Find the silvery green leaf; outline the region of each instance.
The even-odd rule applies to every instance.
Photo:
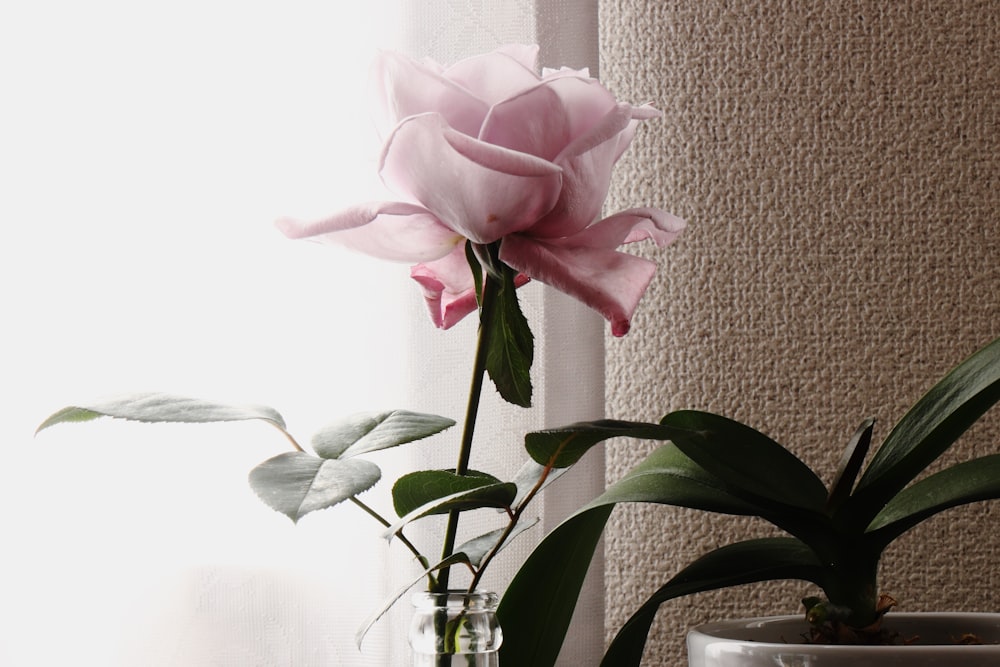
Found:
[[[320,458],[303,452],[287,452],[272,458],[254,468],[249,475],[250,486],[264,502],[274,509],[288,516],[295,522],[310,512],[333,506],[372,487],[381,478],[381,472],[375,464],[362,459],[341,460]]]
[[[312,440],[313,448],[320,457],[331,459],[346,458],[393,447],[434,435],[454,425],[456,421],[435,415],[398,410],[374,413],[357,413],[326,426],[315,434]]]
[[[503,535],[505,529],[501,528],[487,533],[467,541],[456,548],[456,553],[463,554],[473,566],[478,567],[486,555],[493,550]],[[509,534],[500,549],[506,548],[516,537],[539,523],[539,518],[534,518],[533,520],[520,522]]]
[[[449,567],[462,564],[469,564],[469,560],[465,553],[458,552],[422,572],[416,577],[398,590],[374,613],[365,621],[355,634],[356,644],[359,650],[365,637],[373,625],[384,616],[387,611],[399,601],[399,599],[430,573]]]
[[[229,404],[182,396],[152,392],[128,394],[63,408],[46,419],[38,428],[36,432],[59,423],[88,421],[102,417],[109,417],[148,423],[201,423],[235,421],[258,419],[269,422],[281,429],[285,429],[284,420],[276,410],[263,406]]]

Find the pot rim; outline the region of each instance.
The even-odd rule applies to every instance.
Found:
[[[689,638],[700,637],[713,642],[739,642],[750,643],[761,648],[769,647],[789,649],[794,646],[811,646],[804,643],[789,643],[773,641],[762,641],[751,638],[735,637],[730,634],[736,631],[752,631],[778,625],[800,623],[805,627],[803,615],[780,615],[727,620],[701,624],[690,629],[687,634]],[[1000,637],[1000,613],[992,612],[892,612],[888,618],[909,625],[916,623],[954,622],[967,619],[979,628],[993,628]],[[928,643],[909,645],[866,646],[862,648],[878,651],[897,651],[901,649],[924,648],[966,650],[971,652],[1000,650],[1000,643],[973,645]],[[860,646],[817,644],[812,646],[826,652],[844,652],[857,651]]]

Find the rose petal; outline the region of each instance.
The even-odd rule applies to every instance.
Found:
[[[448,255],[435,261],[416,265],[411,268],[411,277],[421,286],[432,321],[439,328],[448,329],[477,308],[473,276],[466,258],[464,244],[458,246]]]
[[[434,260],[449,254],[464,238],[442,224],[424,208],[403,202],[377,202],[353,206],[320,221],[306,222],[285,217],[275,222],[278,229],[290,239],[309,239],[317,242],[342,246],[385,260],[405,262],[420,262]]]
[[[484,141],[541,157],[552,162],[575,138],[587,133],[604,118],[607,113],[615,107],[615,99],[605,88],[594,80],[571,75],[559,75],[550,78],[519,94],[495,105],[484,120],[479,138]]]
[[[571,236],[586,228],[599,216],[608,192],[613,166],[621,154],[619,135],[628,131],[631,121],[631,108],[627,105],[617,105],[602,118],[590,131],[571,142],[555,160],[564,170],[563,185],[559,200],[550,212],[531,229],[530,235],[543,238],[555,238]]]
[[[530,226],[549,211],[559,197],[562,170],[552,163],[533,156],[478,141],[449,128],[442,117],[436,114],[427,114],[407,119],[400,124],[389,139],[383,153],[380,172],[386,185],[398,194],[421,203],[445,225],[477,243],[486,244]]]
[[[522,235],[513,235],[504,239],[500,249],[500,258],[504,263],[534,279],[549,285],[579,300],[605,317],[611,323],[613,336],[621,336],[628,332],[632,315],[656,271],[656,264],[648,260],[612,250],[586,247],[566,247],[533,239]]]
[[[661,247],[668,245],[678,238],[686,226],[684,220],[662,210],[653,208],[634,208],[617,213],[592,225],[582,232],[558,242],[566,247],[584,247],[614,249],[623,244],[650,239]]]
[[[491,105],[430,66],[394,52],[381,52],[373,65],[371,79],[377,109],[382,110],[375,120],[381,136],[386,136],[394,126],[407,117],[432,112],[440,113],[452,128],[471,136],[478,136],[482,123]]]
[[[492,52],[465,59],[445,69],[442,75],[462,87],[490,106],[536,85],[540,79],[537,73],[538,46],[510,45]]]

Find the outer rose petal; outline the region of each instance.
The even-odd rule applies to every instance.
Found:
[[[441,223],[424,208],[403,202],[379,202],[353,206],[320,221],[304,222],[288,218],[281,219],[276,222],[278,229],[291,239],[309,239],[317,242],[342,246],[385,260],[404,262],[419,262],[435,260],[448,254],[464,239]]]
[[[624,244],[648,239],[652,240],[660,247],[668,245],[678,238],[686,226],[685,221],[671,214],[655,208],[635,208],[620,212],[594,224],[582,232],[559,242],[566,247],[584,247],[612,249]]]
[[[611,322],[613,336],[623,336],[628,332],[632,315],[656,270],[656,264],[648,260],[612,250],[586,247],[569,247],[535,240],[522,235],[513,235],[504,239],[500,249],[500,259],[508,265],[579,300],[601,314]]]
[[[536,157],[484,143],[466,136],[449,127],[438,114],[426,114],[403,120],[389,139],[383,153],[380,172],[386,185],[397,193],[421,203],[445,225],[477,243],[486,244],[531,226],[549,211],[558,199],[562,181],[562,171],[558,166]]]
[[[440,112],[454,129],[469,135],[477,136],[490,105],[459,84],[447,78],[430,66],[394,52],[380,52],[373,64],[371,78],[376,105],[382,112],[376,123],[381,135],[385,136],[398,123],[407,117],[430,112]]]
[[[477,308],[473,277],[466,258],[464,244],[460,244],[448,255],[435,261],[411,267],[411,277],[422,287],[431,319],[438,328],[448,329]]]

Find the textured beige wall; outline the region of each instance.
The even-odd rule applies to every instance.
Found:
[[[691,228],[681,244],[661,251],[643,250],[663,265],[626,338],[608,341],[608,415],[653,420],[671,409],[690,407],[720,412],[755,425],[794,450],[828,480],[842,448],[863,417],[879,417],[876,442],[934,379],[1000,332],[1000,143],[998,139],[1000,3],[995,0],[884,1],[862,0],[724,2],[720,0],[602,0],[602,79],[628,101],[652,101],[667,113],[662,123],[645,123],[634,150],[622,165],[609,208],[645,200],[688,218]],[[888,555],[883,586],[910,611],[929,607],[999,610],[1000,507],[978,506],[945,514],[907,535]],[[647,595],[703,550],[768,529],[760,524],[680,510],[648,507],[618,510],[607,535],[608,637]],[[754,613],[796,612],[804,584],[751,587],[676,601],[662,608],[646,658],[649,665],[682,665],[684,628],[707,619]],[[1000,412],[996,409],[955,454],[964,457],[998,451]],[[609,446],[608,479],[620,478],[652,445],[621,442]]]

